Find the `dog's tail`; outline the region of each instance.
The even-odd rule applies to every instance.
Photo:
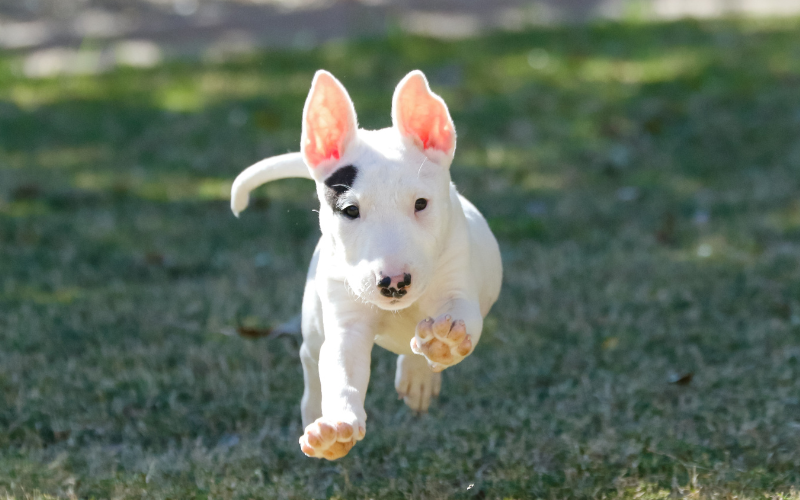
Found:
[[[241,212],[248,207],[250,192],[261,185],[271,181],[286,178],[312,178],[308,169],[300,153],[289,153],[265,159],[247,168],[236,177],[231,189],[231,208],[234,214],[238,217]]]

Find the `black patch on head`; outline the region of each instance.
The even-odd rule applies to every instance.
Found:
[[[357,168],[351,165],[347,165],[338,169],[323,182],[327,186],[325,197],[327,202],[334,211],[338,210],[337,205],[339,198],[351,188],[357,176],[358,172]]]

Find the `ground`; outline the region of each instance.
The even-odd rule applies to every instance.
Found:
[[[798,498],[800,473],[800,19],[609,24],[537,29],[446,43],[394,32],[376,41],[329,42],[318,50],[265,51],[223,62],[177,61],[146,70],[120,68],[102,75],[33,80],[23,78],[15,55],[0,56],[0,493],[9,498],[415,498]],[[308,180],[283,181],[261,188],[253,205],[237,221],[228,209],[227,190],[238,171],[262,157],[298,149],[302,105],[315,69],[331,69],[350,90],[364,128],[388,126],[392,88],[407,71],[420,67],[449,104],[460,137],[452,174],[458,188],[486,214],[500,242],[505,266],[504,288],[474,355],[444,374],[442,395],[428,415],[416,417],[396,397],[392,382],[396,358],[376,347],[367,402],[368,436],[344,459],[331,463],[306,458],[299,450],[301,374],[296,335],[256,337],[299,311],[305,269],[318,235],[313,187]]]

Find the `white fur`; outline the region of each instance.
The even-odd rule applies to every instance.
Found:
[[[321,204],[319,216],[322,235],[310,263],[302,309],[303,344],[301,354],[305,377],[305,392],[301,403],[304,426],[321,419],[345,422],[365,429],[364,400],[368,384],[371,351],[374,343],[399,355],[395,387],[411,408],[424,412],[440,386],[439,374],[432,372],[425,357],[413,353],[410,344],[420,320],[448,315],[463,321],[474,346],[479,342],[484,320],[500,291],[502,269],[498,245],[484,218],[470,202],[458,194],[450,179],[449,167],[455,147],[454,136],[451,151],[421,150],[419,142],[401,133],[395,112],[395,126],[377,131],[355,130],[347,140],[343,155],[321,165],[300,168],[303,157],[296,153],[265,160],[245,170],[233,184],[231,205],[235,214],[246,208],[249,192],[263,182],[290,176],[315,178]],[[324,178],[343,165],[355,165],[359,171],[352,189],[339,201],[340,208],[352,204],[359,206],[360,218],[350,221],[326,203]],[[382,297],[375,276],[410,273],[413,279],[407,295],[398,299]],[[414,204],[418,198],[428,199],[427,209],[415,213]],[[422,74],[413,71],[404,81]],[[395,104],[403,81],[395,94]]]
[[[249,205],[249,192],[261,185],[274,180],[298,177],[311,179],[309,171],[300,153],[290,153],[265,159],[249,167],[237,176],[232,186],[231,203],[231,209],[237,217]]]

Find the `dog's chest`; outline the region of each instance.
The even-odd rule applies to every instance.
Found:
[[[411,354],[410,343],[412,337],[414,336],[417,323],[422,319],[421,314],[417,307],[413,306],[398,312],[394,312],[386,311],[379,322],[375,332],[375,343],[380,346],[396,354]]]

